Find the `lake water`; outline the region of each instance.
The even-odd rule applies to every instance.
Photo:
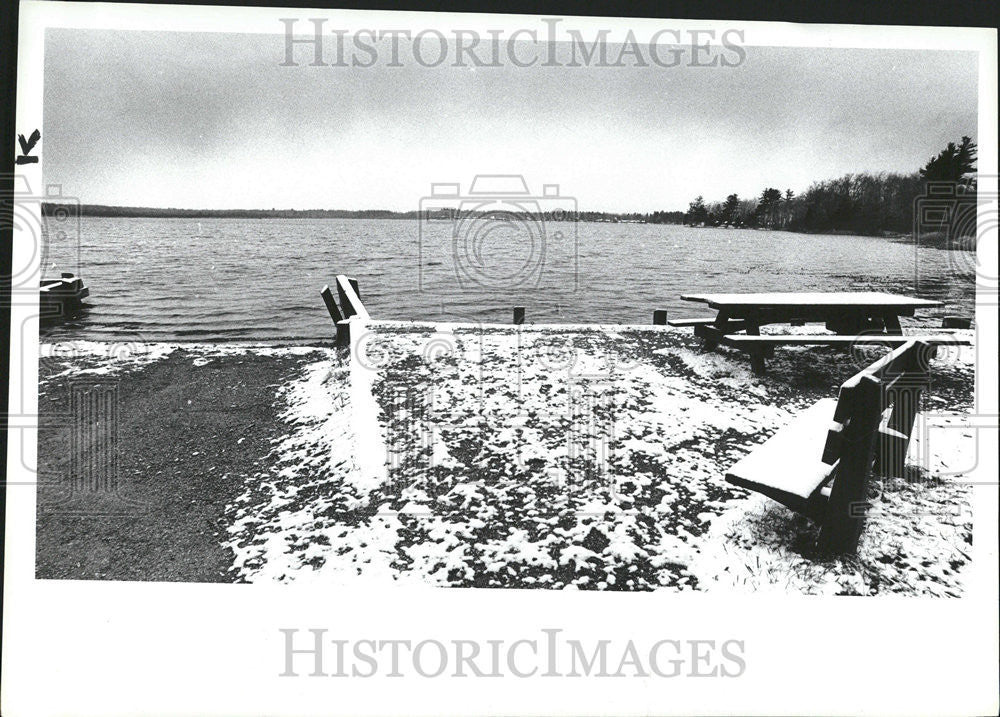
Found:
[[[944,308],[920,314],[930,320],[945,314],[973,315],[974,293],[969,253],[917,246],[910,240],[620,223],[479,222],[456,233],[450,221],[424,223],[413,220],[245,219],[151,219],[82,217],[78,237],[52,238],[42,267],[45,276],[75,270],[90,288],[89,306],[76,318],[43,330],[43,340],[239,341],[304,342],[332,339],[333,328],[318,291],[340,273],[357,277],[365,306],[374,318],[511,323],[512,306],[525,306],[528,322],[651,324],[653,309],[666,309],[671,317],[704,315],[704,308],[679,300],[680,293],[697,292],[883,290],[945,301]]]

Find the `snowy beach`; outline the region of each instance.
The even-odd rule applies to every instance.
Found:
[[[403,581],[436,586],[623,590],[783,591],[792,593],[961,595],[972,535],[971,490],[959,471],[974,435],[960,427],[972,405],[974,347],[946,348],[932,366],[932,388],[925,399],[905,478],[873,481],[870,516],[856,557],[829,560],[813,553],[816,526],[774,502],[724,482],[726,469],[819,398],[836,396],[838,385],[886,350],[783,349],[770,361],[767,376],[753,376],[744,357],[734,351],[705,352],[688,332],[657,327],[491,326],[370,322],[349,352],[326,347],[72,342],[43,346],[41,359],[37,577],[344,584],[359,581]],[[67,489],[68,472],[97,447],[75,438],[69,420],[72,392],[103,384],[115,397],[113,481]]]

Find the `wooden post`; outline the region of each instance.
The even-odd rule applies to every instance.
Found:
[[[328,285],[325,285],[321,291],[321,295],[332,320],[336,324],[343,319],[343,317],[337,306],[330,289]]]
[[[667,319],[667,312],[664,310],[654,310],[653,319],[653,325],[666,325]]]
[[[525,307],[514,307],[513,312],[513,322],[516,326],[524,323],[525,315]]]
[[[350,327],[351,321],[348,319],[343,319],[337,323],[336,345],[342,347],[350,345]]]
[[[861,375],[855,385],[842,387],[840,400],[849,400],[850,412],[843,429],[839,460],[823,525],[820,532],[818,546],[822,552],[837,554],[856,552],[867,508],[868,483],[874,461],[875,441],[880,421],[881,387],[878,380],[868,375]],[[845,391],[851,392],[847,397]]]
[[[363,321],[370,318],[360,299],[359,286],[356,279],[339,274],[336,279],[336,285],[340,306],[339,310],[329,287],[325,286],[321,293],[328,310],[337,327],[336,345],[341,346],[350,346],[350,327],[352,318]]]

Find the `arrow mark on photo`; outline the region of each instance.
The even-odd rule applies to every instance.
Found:
[[[16,164],[37,163],[39,158],[35,156],[28,156],[41,137],[39,130],[35,129],[26,141],[23,134],[18,134],[18,141],[23,155],[16,158]]]

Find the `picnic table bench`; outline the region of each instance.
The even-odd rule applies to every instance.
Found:
[[[899,316],[913,316],[917,308],[941,307],[941,302],[880,292],[826,292],[822,293],[755,293],[689,294],[680,296],[683,300],[704,303],[717,311],[717,316],[669,320],[669,325],[694,327],[695,335],[703,339],[707,348],[712,349],[721,344],[737,348],[749,354],[754,372],[759,374],[765,371],[764,359],[772,354],[775,347],[790,345],[811,345],[848,346],[859,344],[901,345],[913,337],[903,337]],[[760,335],[760,327],[770,324],[783,323],[798,325],[821,322],[834,334],[794,335]],[[970,343],[949,335],[919,336],[925,343]]]
[[[818,546],[825,553],[855,552],[867,507],[868,480],[874,470],[885,476],[901,476],[922,392],[929,387],[929,363],[937,348],[933,344],[910,340],[841,384],[838,399],[822,398],[728,470],[726,481],[761,493],[814,520],[820,527]]]

